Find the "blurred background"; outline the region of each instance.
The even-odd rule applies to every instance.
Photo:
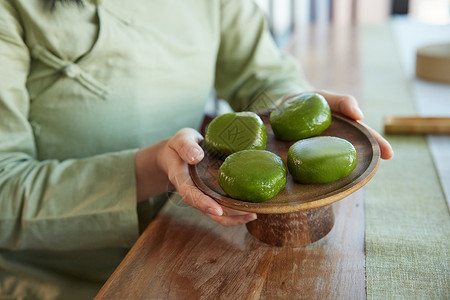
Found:
[[[341,93],[354,95],[364,108],[362,88],[362,79],[367,71],[363,71],[361,61],[364,56],[371,55],[363,51],[364,39],[369,28],[377,28],[388,27],[387,31],[391,32],[395,37],[396,43],[400,44],[397,51],[405,59],[401,60],[406,71],[413,75],[415,52],[417,47],[422,44],[447,39],[450,44],[450,0],[267,0],[254,0],[267,15],[271,32],[278,46],[284,51],[297,58],[300,62],[307,78],[315,89],[324,89]],[[213,114],[231,111],[227,103],[216,99],[206,107],[206,111]]]
[[[394,29],[408,22],[411,32],[417,30],[421,23],[425,25],[437,25],[432,27],[439,27],[450,24],[450,0],[305,0],[255,0],[267,14],[271,31],[277,44],[284,50],[297,57],[301,62],[307,77],[314,87],[361,96],[359,89],[361,83],[357,80],[360,74],[361,42],[364,28],[380,26],[388,24]],[[409,45],[405,47],[418,47],[418,45]],[[403,53],[401,55],[411,56],[411,54]],[[407,31],[401,35],[408,35]],[[427,42],[425,36],[423,43]],[[420,44],[420,40],[415,42]]]
[[[271,30],[279,44],[283,44],[295,30],[302,30],[306,29],[312,25],[321,25],[346,26],[350,25],[382,23],[387,21],[391,17],[400,15],[414,18],[423,22],[434,24],[450,24],[450,0],[444,0],[335,0],[255,0],[267,14],[270,21]]]
[[[429,148],[416,157],[411,157],[411,149],[417,150],[423,136],[411,134],[407,135],[392,135],[385,132],[386,120],[391,116],[438,117],[450,118],[450,0],[255,0],[267,14],[272,35],[280,48],[298,59],[307,78],[316,90],[322,89],[355,96],[365,113],[364,122],[381,133],[391,142],[396,153],[396,163],[391,164],[392,168],[380,177],[388,178],[397,169],[402,169],[430,154],[433,160],[445,196],[450,208],[450,134],[429,134],[424,137]],[[445,80],[431,80],[420,75],[417,70],[418,54],[421,48],[431,46],[436,48],[427,54],[426,61],[422,61],[430,73],[445,76]],[[411,183],[426,168],[432,168],[431,164],[411,170]],[[389,180],[385,179],[384,185],[388,186]]]

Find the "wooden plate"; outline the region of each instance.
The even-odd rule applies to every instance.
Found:
[[[237,200],[230,197],[222,190],[217,181],[218,170],[224,159],[213,156],[206,153],[205,158],[198,164],[189,166],[191,178],[199,189],[222,205],[231,208],[244,211],[268,214],[290,213],[325,206],[341,199],[356,191],[366,184],[374,175],[378,167],[380,156],[380,152],[377,142],[367,129],[359,123],[337,114],[333,114],[332,122],[329,128],[320,135],[333,136],[344,138],[353,144],[357,152],[357,166],[348,176],[332,183],[307,185],[296,183],[288,172],[286,187],[273,198],[265,202],[259,203],[254,203]],[[268,134],[268,144],[266,150],[276,153],[286,164],[287,152],[293,142],[283,142],[276,139],[271,128],[267,113],[261,116],[265,124]]]

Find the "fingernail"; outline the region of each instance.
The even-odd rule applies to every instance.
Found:
[[[222,214],[216,209],[212,208],[208,208],[207,207],[206,212],[209,214],[217,216],[221,216]]]
[[[357,106],[353,106],[352,108],[355,114],[359,116],[361,119],[364,118],[364,115],[361,109]]]
[[[188,157],[191,162],[195,161],[199,156],[201,152],[195,147],[192,147],[189,151],[187,155]]]
[[[248,222],[253,221],[257,219],[257,215],[255,214],[251,214],[247,216],[246,219]]]

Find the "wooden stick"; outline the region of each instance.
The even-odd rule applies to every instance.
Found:
[[[384,119],[384,129],[385,133],[390,134],[450,134],[450,117],[397,117],[391,116]]]

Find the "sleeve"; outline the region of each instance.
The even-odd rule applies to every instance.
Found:
[[[215,88],[219,97],[227,100],[235,111],[244,110],[259,111],[275,105],[277,100],[287,94],[306,91],[312,89],[305,79],[299,63],[291,57],[282,53],[275,44],[269,32],[266,17],[254,1],[248,0],[222,0],[221,13],[221,38],[217,61]]]
[[[23,40],[24,33],[13,6],[8,5],[9,1],[2,1],[0,5],[0,233],[0,248],[12,249],[42,249],[65,250],[90,249],[106,247],[129,247],[138,237],[134,164],[135,150],[106,154],[88,158],[60,161],[54,160],[38,161],[32,129],[28,121],[28,114],[30,101],[27,93],[26,82],[30,64],[29,52]]]

